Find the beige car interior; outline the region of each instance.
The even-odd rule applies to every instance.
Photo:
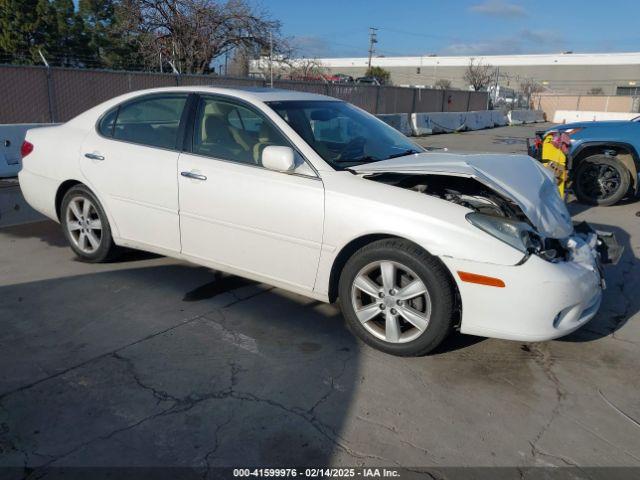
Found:
[[[289,145],[282,138],[281,134],[269,123],[243,107],[220,101],[206,100],[199,114],[199,125],[194,140],[194,152],[243,163],[261,165],[260,158],[265,147],[271,145]],[[255,130],[259,123],[259,130]],[[252,121],[249,126],[248,121]]]

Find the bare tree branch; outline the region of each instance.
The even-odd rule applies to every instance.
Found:
[[[124,0],[122,7],[126,21],[125,28],[134,33],[134,37],[147,61],[151,64],[157,63],[159,56],[171,60],[182,73],[204,73],[209,71],[212,61],[236,48],[241,47],[258,54],[269,48],[271,37],[275,50],[279,51],[283,42],[280,33],[280,23],[270,19],[266,13],[249,5],[246,0],[228,0],[224,2],[217,0]]]
[[[482,64],[479,60],[476,64],[474,59],[472,57],[464,75],[464,80],[470,84],[475,91],[486,90],[492,79],[494,74],[493,66],[486,64]]]
[[[438,79],[435,83],[434,87],[437,89],[446,90],[451,88],[451,81],[447,79]]]

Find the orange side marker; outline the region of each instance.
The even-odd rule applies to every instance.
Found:
[[[458,271],[458,275],[460,279],[464,282],[474,283],[482,285],[491,286],[500,288],[504,288],[505,284],[503,280],[497,278],[485,276],[468,272]]]

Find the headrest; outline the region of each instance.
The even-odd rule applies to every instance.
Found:
[[[217,142],[226,141],[230,140],[230,134],[226,123],[223,118],[217,115],[208,115],[205,120],[205,124],[206,142]]]

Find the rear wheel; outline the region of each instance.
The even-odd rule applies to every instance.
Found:
[[[574,181],[574,189],[576,196],[580,202],[591,205],[609,206],[619,202],[628,192],[630,185],[630,175],[624,164],[614,157],[603,155],[593,155],[582,160],[576,170]]]
[[[83,261],[95,263],[107,261],[113,258],[118,251],[113,241],[108,220],[102,207],[93,193],[85,185],[76,185],[67,192],[62,200],[61,211],[61,222],[65,236],[75,254]]]
[[[445,268],[437,259],[415,245],[400,239],[387,239],[375,242],[362,248],[349,259],[342,272],[339,289],[341,309],[352,331],[368,344],[377,349],[397,356],[413,356],[424,355],[438,346],[452,330],[454,306],[454,289]]]

